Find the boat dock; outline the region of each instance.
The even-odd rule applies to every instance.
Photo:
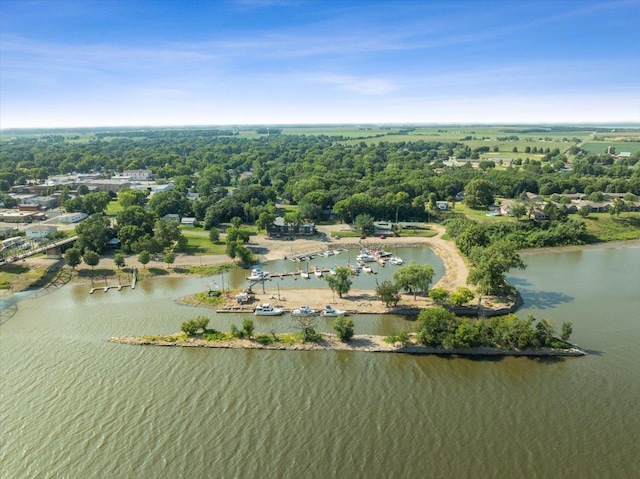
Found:
[[[100,291],[107,292],[111,289],[116,289],[120,291],[124,288],[129,287],[133,290],[135,288],[137,280],[137,272],[136,268],[132,268],[131,281],[132,282],[123,284],[119,275],[118,278],[118,285],[108,285],[106,275],[104,279],[105,284],[104,286],[96,287],[93,286],[93,278],[92,281],[92,286],[90,290],[89,294],[92,294],[96,291]]]

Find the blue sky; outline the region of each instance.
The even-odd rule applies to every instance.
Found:
[[[134,0],[58,1],[0,0],[0,128],[28,127],[368,123],[592,123],[640,121],[640,1],[382,1],[229,0],[225,1],[146,1]]]

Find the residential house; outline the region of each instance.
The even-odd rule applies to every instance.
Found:
[[[38,224],[34,225],[30,225],[25,228],[26,238],[29,239],[40,239],[48,236],[57,232],[57,226],[53,225]]]
[[[277,216],[273,224],[267,227],[267,232],[269,236],[278,238],[285,237],[312,236],[318,232],[314,223],[304,223],[297,225],[289,224],[285,224],[283,217]]]

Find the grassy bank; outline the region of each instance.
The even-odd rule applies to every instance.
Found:
[[[636,239],[640,239],[640,213],[623,213],[618,217],[614,217],[608,213],[590,214],[584,221],[587,228],[588,242],[593,243],[613,241],[623,241]]]

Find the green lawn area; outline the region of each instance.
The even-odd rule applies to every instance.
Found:
[[[513,217],[501,216],[487,216],[488,210],[475,210],[470,208],[463,203],[456,203],[454,211],[457,213],[462,213],[468,218],[476,221],[483,222],[514,222],[517,220]]]
[[[640,238],[640,213],[623,213],[618,217],[613,217],[608,213],[593,213],[584,219],[589,237],[589,242],[619,241],[626,240],[631,240]]]
[[[109,216],[116,216],[119,212],[123,210],[123,208],[121,204],[117,201],[110,201],[108,205],[107,204],[106,215]]]
[[[194,254],[210,254],[214,255],[219,254],[225,254],[226,249],[225,244],[220,242],[213,245],[209,239],[209,232],[197,227],[181,227],[181,231],[188,241],[188,245],[183,252]]]

